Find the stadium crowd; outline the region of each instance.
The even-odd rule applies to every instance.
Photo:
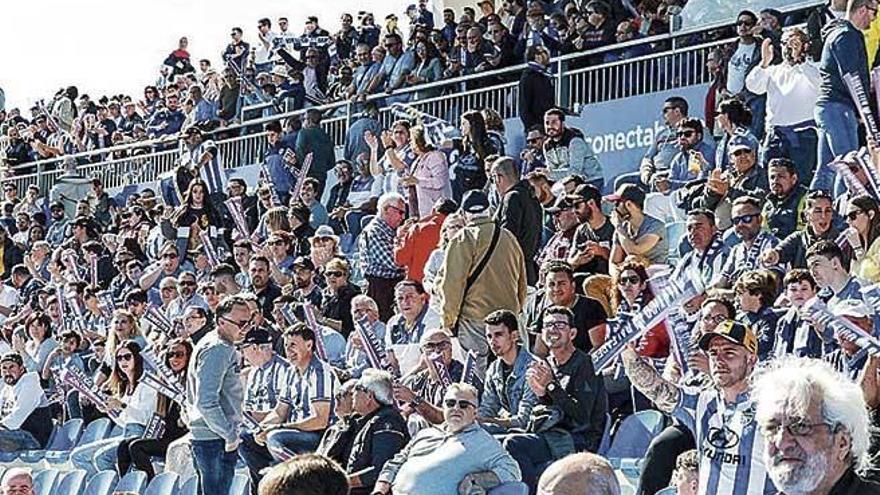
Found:
[[[630,416],[650,409],[663,414],[665,428],[652,440],[639,464],[638,493],[652,495],[672,484],[679,494],[880,494],[877,427],[880,401],[880,285],[880,133],[867,95],[872,93],[865,35],[877,15],[877,0],[848,0],[814,11],[806,29],[782,29],[776,12],[740,12],[735,45],[708,62],[717,77],[708,96],[710,119],[691,115],[687,100],[670,96],[659,109],[665,124],[634,173],[610,179],[564,111],[541,97],[546,63],[557,48],[543,35],[528,37],[542,12],[512,1],[502,9],[527,35],[523,54],[531,64],[520,80],[526,148],[509,149],[495,108],[467,110],[451,132],[437,131],[437,117],[415,114],[383,128],[370,101],[350,129],[340,160],[321,125],[322,111],[310,107],[300,125],[265,124],[267,147],[257,185],[228,173],[200,109],[213,108],[211,84],[190,84],[185,42],[169,58],[175,85],[151,88],[161,112],[181,102],[194,110],[179,117],[180,163],[162,187],[112,197],[99,178],[47,205],[37,184],[21,191],[4,182],[0,227],[0,454],[45,448],[54,425],[69,418],[110,418],[119,434],[77,446],[69,462],[91,476],[103,470],[155,472],[154,458],[164,458],[163,470],[198,476],[200,493],[227,493],[238,462],[245,464],[254,495],[290,494],[298,482],[319,493],[442,495],[485,492],[522,482],[533,494],[619,493],[618,476],[603,453]],[[480,2],[482,19],[464,13],[462,44],[507,24],[493,20],[492,2]],[[41,116],[47,130],[62,123],[77,96],[68,90]],[[33,482],[25,471],[9,470],[0,484],[3,493],[27,493]],[[238,31],[226,52],[233,81],[249,54]],[[271,24],[260,22],[265,58],[254,57],[257,74],[272,64]],[[617,18],[605,3],[584,6],[589,27]],[[419,5],[414,7],[412,41],[431,34]],[[398,32],[381,36],[376,28],[389,53],[403,60]],[[114,122],[111,101],[81,121]],[[556,28],[581,12],[559,1]],[[371,53],[352,37],[349,49],[367,66]],[[325,48],[306,47],[301,75],[309,72],[309,56]],[[313,37],[326,36],[311,19]],[[336,39],[335,56],[347,59]]]

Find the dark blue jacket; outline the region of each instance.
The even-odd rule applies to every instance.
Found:
[[[823,31],[826,37],[819,68],[821,80],[817,105],[829,102],[845,103],[854,106],[849,92],[841,76],[847,74],[857,75],[866,91],[870,91],[870,82],[868,76],[868,68],[864,35],[853,24],[845,20],[835,20],[827,24]]]

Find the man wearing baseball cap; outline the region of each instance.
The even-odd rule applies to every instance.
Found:
[[[665,226],[662,221],[644,213],[645,192],[634,184],[621,184],[615,193],[605,196],[604,200],[614,204],[614,209],[611,216],[611,222],[616,227],[610,257],[610,262],[616,264],[622,263],[627,256],[635,256],[647,260],[649,264],[665,264],[668,257],[668,245]]]
[[[762,455],[764,440],[755,422],[750,392],[750,380],[757,361],[758,339],[750,328],[738,322],[726,319],[699,339],[699,347],[708,355],[710,375],[714,386],[700,391],[687,390],[663,378],[648,361],[637,354],[633,346],[626,347],[621,355],[626,373],[635,387],[653,401],[657,408],[682,422],[694,434],[700,458],[699,495],[765,494],[777,493],[766,472],[766,466]]]
[[[21,355],[16,352],[8,352],[0,358],[0,377],[3,383],[0,389],[0,452],[13,452],[26,449],[39,449],[46,445],[52,429],[52,417],[47,399],[41,387],[38,371],[27,371]]]

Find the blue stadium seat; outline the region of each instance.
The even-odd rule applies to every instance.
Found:
[[[83,419],[75,418],[67,421],[59,428],[56,434],[49,443],[46,449],[44,456],[45,460],[51,464],[59,464],[67,461],[70,453],[76,445],[82,433],[83,427]],[[20,456],[20,459],[24,460],[24,456]]]
[[[84,470],[76,470],[65,473],[64,472],[56,483],[54,493],[66,495],[81,495],[85,486],[85,480],[88,473]]]
[[[131,492],[140,494],[144,489],[147,483],[147,477],[146,473],[142,471],[132,470],[124,476],[119,481],[114,489],[115,492]]]
[[[611,458],[640,458],[644,457],[651,440],[661,432],[664,426],[664,418],[660,412],[652,410],[645,410],[636,413],[626,418],[621,424],[613,439],[610,447],[604,457]]]
[[[34,495],[52,495],[55,483],[59,476],[59,471],[55,469],[46,469],[36,473],[33,478],[33,491]]]
[[[488,492],[488,495],[529,495],[529,486],[521,482],[506,482],[492,489]]]
[[[37,463],[43,459],[47,449],[35,449],[33,450],[25,450],[16,452],[15,454],[21,462],[32,464]],[[59,430],[57,423],[53,422],[53,427],[48,440],[47,445],[52,443],[57,435]],[[3,461],[7,461],[4,458]]]
[[[670,486],[670,487],[665,488],[655,493],[657,494],[654,495],[677,495],[677,490],[674,486]]]
[[[192,476],[183,483],[177,495],[198,495],[198,476]]]
[[[92,421],[87,425],[76,446],[82,446],[105,438],[107,435],[111,427],[111,423],[109,418],[99,418]]]
[[[106,470],[98,473],[89,481],[82,495],[110,495],[110,494],[117,479],[116,471]]]
[[[144,495],[175,495],[178,478],[177,473],[166,472],[158,475],[152,480],[150,482],[143,494]]]
[[[249,491],[250,478],[246,475],[240,474],[236,474],[233,479],[228,495],[247,495]]]

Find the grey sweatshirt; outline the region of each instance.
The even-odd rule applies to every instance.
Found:
[[[239,376],[240,369],[238,355],[232,343],[221,338],[215,330],[205,336],[195,348],[189,365],[187,381],[187,413],[190,429],[194,440],[211,440],[222,439],[227,443],[232,443],[238,439],[242,416],[243,386]]]

